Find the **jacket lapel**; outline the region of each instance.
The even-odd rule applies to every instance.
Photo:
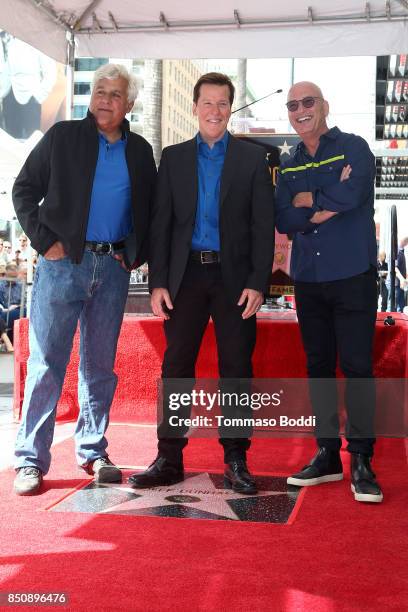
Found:
[[[180,158],[180,167],[183,178],[185,199],[186,207],[195,212],[197,204],[198,190],[198,179],[197,156],[197,144],[196,137],[190,140],[185,142]]]
[[[222,172],[221,176],[220,199],[220,207],[222,204],[227,194],[236,170],[236,165],[239,160],[239,143],[235,137],[230,134]]]

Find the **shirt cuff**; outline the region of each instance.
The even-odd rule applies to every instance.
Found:
[[[313,192],[313,202],[312,207],[308,210],[307,219],[308,219],[306,224],[302,232],[300,233],[305,234],[307,234],[311,232],[315,229],[317,224],[314,223],[310,221],[310,220],[316,212],[320,212],[322,209],[319,205],[316,198],[317,192]]]

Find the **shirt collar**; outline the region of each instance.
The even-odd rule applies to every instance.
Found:
[[[336,126],[328,130],[329,131],[325,133],[319,138],[326,138],[333,141],[337,139],[340,134],[340,130]],[[301,151],[303,152],[305,148],[304,142],[300,141],[296,147],[296,151]]]
[[[121,139],[126,139],[127,135],[130,131],[130,124],[129,122],[125,117],[122,122],[120,128],[121,126],[122,135]],[[87,112],[87,116],[85,118],[88,122],[90,121],[94,126],[97,130],[97,126],[96,121],[94,116],[88,108]]]
[[[229,134],[228,130],[226,130],[222,138],[214,144],[214,146],[219,144],[220,142],[224,153],[226,152],[228,144]],[[201,144],[205,145],[207,144],[202,138],[200,132],[198,132],[196,137],[198,146],[202,145]]]
[[[127,134],[122,132],[122,137],[118,140],[113,143],[110,143],[103,133],[102,133],[98,131],[99,141],[100,143],[104,145],[108,145],[111,147],[119,144],[120,145],[125,144],[127,140]]]

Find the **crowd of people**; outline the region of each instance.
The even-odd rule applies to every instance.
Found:
[[[395,272],[395,306],[394,308],[396,312],[403,312],[407,304],[408,283],[406,257],[405,250],[408,245],[408,237],[404,237],[399,241],[397,257],[394,268]],[[390,270],[385,251],[378,252],[377,267],[377,286],[379,303],[377,308],[383,312],[394,310],[391,305]]]
[[[13,343],[14,323],[17,319],[26,314],[26,286],[27,262],[30,255],[29,242],[26,234],[21,234],[14,249],[10,241],[0,238],[0,350],[8,352],[13,352]],[[34,253],[34,258],[33,263],[35,263],[36,258]]]

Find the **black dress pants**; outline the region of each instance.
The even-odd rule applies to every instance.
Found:
[[[349,452],[372,456],[374,441],[375,388],[372,366],[372,350],[376,318],[377,302],[376,269],[371,267],[367,272],[346,279],[320,283],[295,282],[295,295],[298,319],[307,360],[307,369],[310,380],[310,393],[313,410],[316,417],[316,434],[318,445],[334,450],[341,448],[337,407],[336,363],[338,355],[340,368],[346,377],[345,400],[347,415],[346,435]]]
[[[174,308],[170,313],[170,319],[163,322],[167,345],[162,366],[163,390],[163,423],[168,422],[168,401],[166,397],[166,379],[194,379],[196,362],[204,332],[211,316],[214,324],[218,354],[218,364],[220,378],[236,379],[241,378],[248,379],[252,378],[252,356],[256,340],[256,319],[255,315],[246,320],[242,319],[242,313],[245,306],[240,307],[233,303],[228,295],[222,279],[220,263],[203,264],[190,259],[187,266],[180,289],[173,304]],[[158,428],[158,444],[159,454],[175,465],[182,462],[182,450],[189,441],[184,437],[168,437],[168,430],[162,423]],[[224,462],[244,458],[250,445],[250,440],[245,437],[221,437],[219,441],[224,448]]]

